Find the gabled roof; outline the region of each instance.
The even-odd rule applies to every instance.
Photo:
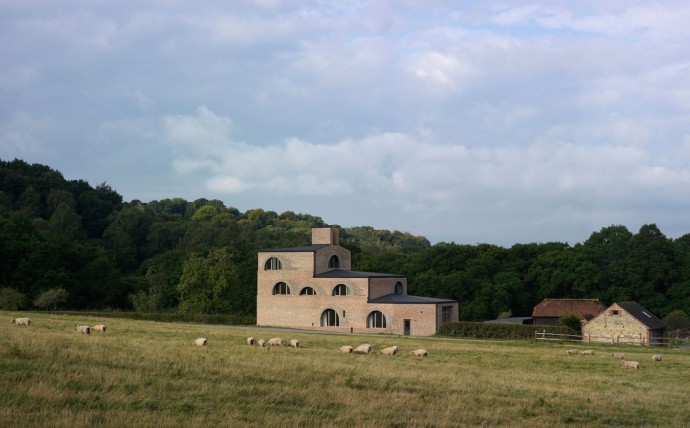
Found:
[[[634,301],[630,301],[624,302],[617,303],[617,305],[651,329],[654,330],[667,328],[667,324],[663,321]]]
[[[607,308],[597,299],[545,299],[534,307],[532,317],[559,317],[563,315],[574,314],[585,320],[591,320]]]
[[[318,274],[314,275],[315,278],[406,278],[402,275],[383,273],[366,272],[338,269],[334,269]]]
[[[330,244],[316,244],[312,245],[297,247],[282,248],[274,249],[270,249],[259,251],[262,252],[313,252],[317,250],[332,245]]]
[[[453,300],[414,296],[398,294],[389,294],[373,299],[369,300],[368,303],[381,304],[385,303],[400,304],[427,304],[450,303],[456,303],[457,301]]]

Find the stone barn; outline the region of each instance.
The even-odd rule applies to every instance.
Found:
[[[311,245],[265,250],[258,253],[257,292],[257,325],[358,333],[387,333],[417,336],[428,336],[436,333],[442,323],[459,321],[459,303],[454,300],[440,299],[407,295],[407,277],[395,274],[353,271],[351,267],[351,252],[339,245],[339,228],[313,228]]]
[[[575,315],[584,321],[589,321],[606,309],[606,306],[597,299],[549,299],[548,297],[534,307],[532,315],[533,324],[546,325],[551,325],[558,324],[560,317],[564,315]]]
[[[665,344],[668,329],[666,323],[636,302],[620,302],[612,305],[596,317],[583,325],[583,342],[624,343],[656,345]]]

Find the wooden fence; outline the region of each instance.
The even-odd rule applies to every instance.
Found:
[[[630,344],[650,346],[685,347],[690,347],[690,338],[661,338],[657,337],[651,339],[651,343],[645,337],[633,336],[623,336],[611,337],[586,335],[588,336],[563,334],[555,333],[551,333],[535,331],[534,336],[535,340],[548,341],[573,342],[586,343],[597,343],[617,345],[620,344]]]

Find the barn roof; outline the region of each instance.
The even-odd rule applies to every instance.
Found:
[[[585,320],[590,320],[606,309],[606,306],[601,303],[598,299],[549,299],[547,298],[534,307],[532,317],[559,317],[563,315],[574,314]]]
[[[630,301],[626,302],[617,303],[617,305],[651,329],[655,330],[667,328],[667,324],[649,311],[634,301]]]

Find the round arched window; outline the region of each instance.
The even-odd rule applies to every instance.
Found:
[[[348,287],[344,284],[339,284],[334,287],[332,294],[334,296],[342,296],[349,295],[350,291]]]
[[[329,260],[328,267],[333,269],[338,268],[340,268],[340,261],[338,256],[336,255],[332,255]]]
[[[386,328],[386,319],[382,312],[378,311],[372,311],[367,318],[367,328]]]
[[[299,294],[302,295],[316,295],[316,294],[315,290],[311,287],[303,287]]]
[[[335,310],[331,309],[327,309],[322,313],[321,318],[321,327],[339,326],[339,319],[338,315]]]
[[[264,268],[266,270],[281,270],[282,268],[282,264],[280,260],[275,257],[270,257],[266,262]]]
[[[403,294],[403,284],[399,281],[397,282],[396,283],[394,289],[394,294]]]
[[[275,295],[289,295],[290,293],[290,289],[288,285],[284,282],[278,282],[273,288],[273,290],[272,294]]]

